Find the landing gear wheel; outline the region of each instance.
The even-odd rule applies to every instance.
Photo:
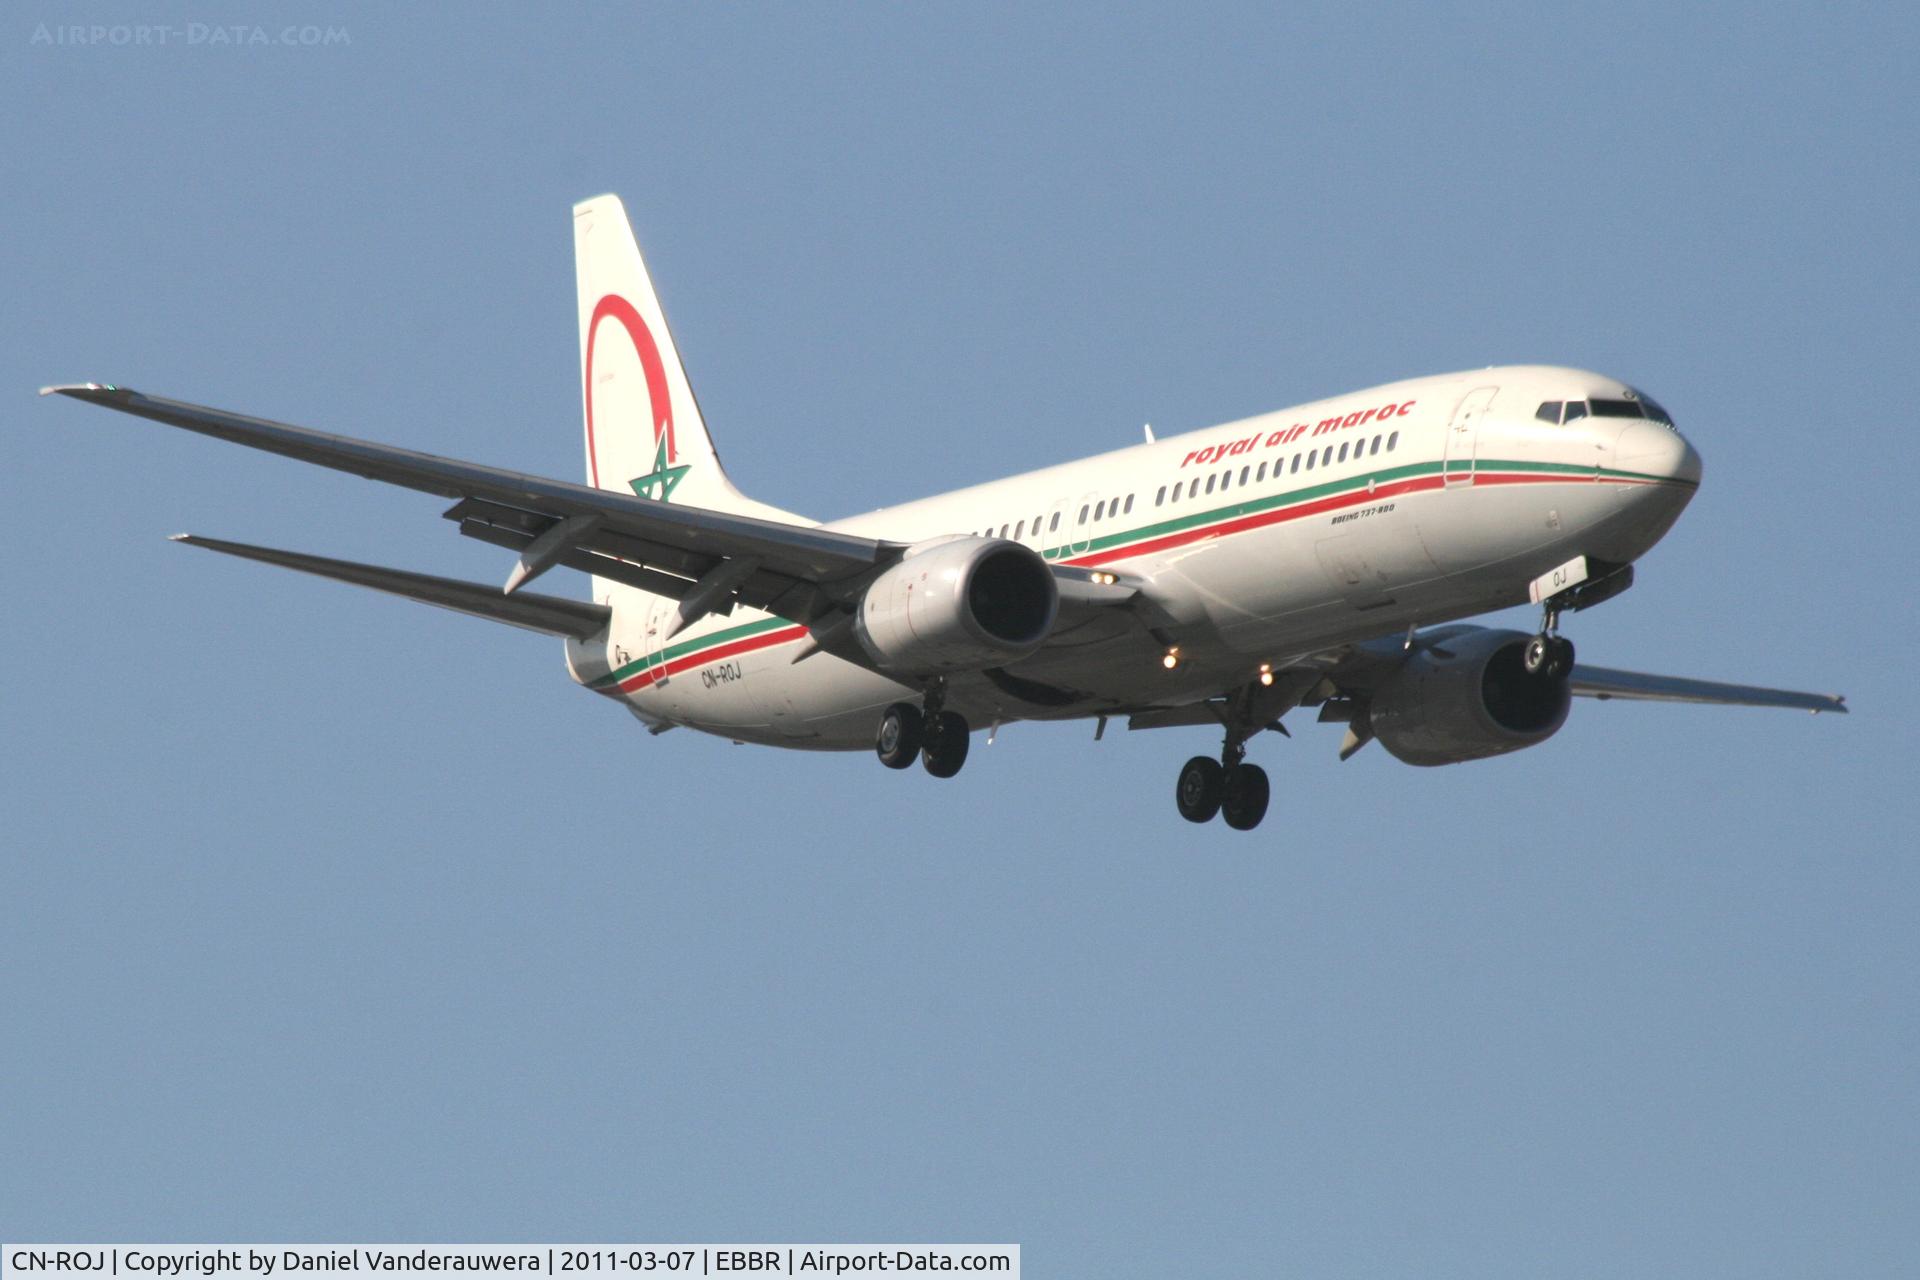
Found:
[[[1218,762],[1209,757],[1196,756],[1188,761],[1180,771],[1176,789],[1176,801],[1181,816],[1191,822],[1205,823],[1211,820],[1220,809],[1225,789],[1224,770]]]
[[[1534,636],[1528,641],[1523,652],[1523,667],[1529,676],[1541,676],[1547,673],[1555,638],[1542,633]]]
[[[951,778],[959,772],[967,758],[970,740],[970,729],[966,720],[956,712],[942,711],[927,718],[922,756],[923,765],[929,774],[937,778]]]
[[[1259,766],[1242,763],[1226,773],[1221,813],[1228,826],[1237,830],[1248,831],[1257,827],[1266,814],[1270,796],[1268,775]]]
[[[1530,676],[1559,679],[1569,675],[1574,665],[1574,647],[1570,639],[1557,635],[1541,633],[1534,636],[1528,641],[1523,654],[1523,666]]]
[[[1569,675],[1574,665],[1575,651],[1572,642],[1565,637],[1554,636],[1549,638],[1546,671],[1550,677],[1558,679]]]
[[[880,761],[889,768],[902,769],[909,767],[919,753],[923,736],[923,717],[919,709],[907,703],[895,703],[887,707],[882,716],[876,737],[875,749]]]

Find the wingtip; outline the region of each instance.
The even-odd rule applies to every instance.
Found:
[[[84,383],[68,384],[53,384],[41,387],[38,394],[43,397],[55,394],[74,396],[83,396],[88,393],[113,392],[121,389],[113,384],[103,384],[89,381]]]

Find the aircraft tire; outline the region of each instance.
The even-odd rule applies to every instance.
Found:
[[[1570,675],[1574,665],[1575,653],[1573,643],[1565,637],[1556,636],[1549,640],[1549,651],[1545,673],[1556,680]]]
[[[970,741],[970,728],[965,718],[952,711],[942,711],[930,719],[927,725],[921,753],[923,765],[930,775],[937,778],[951,778],[960,771],[967,758]]]
[[[1523,667],[1528,675],[1538,677],[1548,674],[1553,652],[1553,638],[1541,633],[1534,636],[1528,641],[1523,653]]]
[[[1193,823],[1207,823],[1219,812],[1225,790],[1224,771],[1219,762],[1210,757],[1197,756],[1190,759],[1180,770],[1176,787],[1176,803],[1182,817]]]
[[[896,703],[888,706],[883,713],[876,735],[875,749],[881,763],[892,769],[905,769],[911,765],[920,752],[924,729],[923,715],[919,709],[907,703]]]
[[[1222,803],[1222,816],[1227,825],[1235,830],[1248,831],[1258,826],[1266,814],[1270,797],[1270,785],[1266,772],[1258,766],[1242,763],[1227,772]]]

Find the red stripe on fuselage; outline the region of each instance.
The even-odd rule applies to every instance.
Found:
[[[1293,506],[1255,513],[1069,559],[1065,563],[1080,566],[1101,564],[1176,547],[1211,538],[1234,534],[1365,503],[1415,492],[1442,488],[1441,476],[1433,475],[1378,485],[1370,492],[1364,488]]]
[[[1177,547],[1210,538],[1224,536],[1416,492],[1500,484],[1543,483],[1600,483],[1647,485],[1658,481],[1627,477],[1601,475],[1592,477],[1564,474],[1476,472],[1423,476],[1376,486],[1370,491],[1363,488],[1301,504],[1265,511],[1185,530],[1180,532],[1066,559],[1064,563],[1079,566],[1092,566]]]
[[[1656,480],[1633,477],[1594,474],[1589,475],[1522,473],[1476,472],[1472,480],[1475,485],[1493,485],[1539,483],[1603,483],[1641,486],[1660,483]]]
[[[663,675],[670,677],[691,669],[745,653],[805,638],[810,633],[805,626],[796,625],[757,636],[753,636],[687,655],[660,666],[651,667],[621,682],[616,688],[600,690],[609,694],[633,692],[656,683]]]

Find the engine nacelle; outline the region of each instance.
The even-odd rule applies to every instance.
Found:
[[[885,671],[907,674],[983,669],[1015,661],[1034,652],[1051,631],[1058,607],[1058,592],[1048,565],[1038,552],[1008,540],[962,537],[915,545],[902,560],[871,583],[860,603],[855,629],[859,642]]]
[[[1536,745],[1551,737],[1564,724],[1572,700],[1568,680],[1527,673],[1522,658],[1529,636],[1515,631],[1474,629],[1455,635],[1433,637],[1443,654],[1427,647],[1416,651],[1400,670],[1374,692],[1368,714],[1373,733],[1390,753],[1408,765],[1433,766],[1489,757]]]

